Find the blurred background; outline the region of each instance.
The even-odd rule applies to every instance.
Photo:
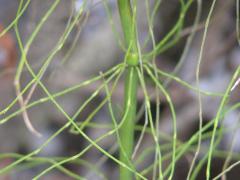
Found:
[[[106,1],[114,23],[114,31],[103,1],[99,0],[87,1],[86,7],[82,0],[61,0],[52,14],[46,21],[30,47],[28,51],[27,58],[35,73],[39,72],[41,67],[57,44],[71,18],[76,16],[79,9],[84,6],[83,14],[72,30],[63,46],[52,59],[46,70],[41,78],[42,82],[52,93],[60,91],[98,75],[122,61],[125,55],[119,45],[117,32],[122,39],[116,0],[110,0]],[[236,35],[236,0],[217,0],[209,27],[203,54],[200,75],[200,86],[202,90],[219,93],[224,93],[233,73],[240,64],[240,50]],[[42,134],[41,138],[34,136],[26,127],[21,113],[15,116],[5,123],[0,125],[0,153],[15,153],[26,154],[41,146],[53,133],[65,124],[67,120],[55,107],[50,101],[33,107],[27,110],[28,116],[36,130]],[[14,28],[11,28],[4,36],[0,37],[0,110],[4,109],[13,101],[16,96],[14,85],[14,77],[21,55]],[[167,86],[175,106],[177,115],[177,128],[179,140],[186,141],[198,130],[199,122],[199,105],[197,93],[172,81]],[[182,60],[177,76],[192,85],[196,87],[196,68],[203,36],[205,22],[211,6],[212,0],[202,2],[202,11],[199,23],[189,49]],[[180,61],[188,38],[192,34],[193,24],[196,14],[197,4],[195,1],[187,14],[183,30],[180,35],[180,39],[175,46],[165,51],[156,57],[156,64],[163,71],[172,72]],[[82,150],[88,143],[82,138],[70,133],[68,128],[59,135],[39,153],[39,156],[70,156]],[[31,0],[29,6],[20,19],[18,26],[22,41],[25,45],[32,33],[52,4],[53,0]],[[154,32],[156,43],[162,39],[177,21],[180,9],[180,4],[178,0],[164,0],[161,4],[154,21]],[[240,115],[238,110],[233,110],[225,116],[222,126],[233,130],[225,134],[219,146],[221,150],[228,151],[232,145],[234,153],[240,153],[240,142],[237,140],[232,143],[233,137],[240,137],[239,121]],[[57,99],[59,103],[69,115],[73,115],[77,110],[102,82],[100,81],[77,90]],[[92,148],[82,158],[95,165],[98,170],[108,179],[116,179],[118,172],[117,166],[105,157],[97,150]],[[0,32],[10,24],[15,18],[20,0],[0,0]],[[220,103],[221,98],[216,96],[206,96],[202,95],[203,124],[207,123],[215,117]],[[149,27],[147,21],[145,1],[138,1],[138,25],[139,40],[142,45],[149,33]],[[165,98],[161,97],[159,129],[162,133],[172,133],[171,115]],[[45,167],[41,167],[12,171],[8,174],[0,176],[1,180],[9,179],[18,180],[30,179]],[[189,152],[177,162],[174,179],[185,179],[189,168],[189,161],[193,158],[194,152]],[[67,165],[67,167],[88,179],[105,179],[95,172],[88,167],[73,165]],[[101,103],[105,96],[105,92],[101,91],[98,95],[77,118],[80,123]],[[111,122],[107,107],[103,107],[94,117],[93,122],[104,123]],[[123,86],[123,80],[121,79],[116,90],[113,94],[113,99],[117,106],[122,104]],[[114,149],[115,137],[110,137],[100,143],[101,147],[110,152],[117,153]],[[225,159],[216,157],[213,161],[212,173],[216,175],[221,171]],[[47,96],[38,85],[34,90],[30,103]],[[42,179],[72,179],[57,171],[52,171]],[[231,94],[229,106],[240,101],[240,87],[236,87]],[[106,129],[97,130],[93,128],[87,128],[86,132],[93,139],[105,133]],[[25,67],[20,80],[22,89],[32,78]],[[140,151],[154,143],[150,137],[145,136]],[[15,160],[13,158],[0,159],[0,168],[4,167]],[[228,179],[234,179],[238,173],[240,169],[237,167],[227,174]],[[1,115],[1,120],[20,108],[17,102],[7,114]],[[138,98],[139,110],[144,100],[143,93],[139,91]],[[150,12],[154,9],[154,0],[148,0]],[[142,51],[146,52],[153,48],[149,42]],[[198,179],[205,179],[205,168],[199,174]],[[156,103],[154,97],[152,101],[153,113],[155,112]],[[144,125],[144,113],[139,121],[139,125]],[[150,156],[144,163],[148,164],[154,158]],[[154,86],[148,85],[149,91],[154,91]],[[202,143],[209,146],[209,139]],[[204,156],[200,153],[199,160]],[[137,139],[140,134],[135,134]]]

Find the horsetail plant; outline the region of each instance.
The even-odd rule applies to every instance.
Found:
[[[0,37],[13,27],[21,55],[15,77],[15,84],[16,96],[7,107],[0,111],[0,125],[7,123],[17,116],[22,115],[29,130],[37,136],[41,135],[29,121],[27,114],[30,109],[50,101],[66,120],[64,124],[37,148],[26,155],[15,153],[0,153],[0,161],[8,157],[15,160],[0,169],[0,175],[7,174],[13,170],[20,171],[36,167],[42,167],[32,179],[40,179],[51,171],[56,169],[72,179],[87,179],[88,175],[81,175],[67,168],[66,164],[73,164],[88,168],[102,179],[107,179],[104,174],[99,170],[101,165],[108,159],[116,163],[120,180],[149,179],[149,175],[155,180],[174,179],[177,162],[184,157],[188,157],[189,153],[194,154],[189,169],[186,179],[195,180],[206,164],[205,174],[207,179],[217,179],[223,176],[239,163],[239,153],[223,151],[218,148],[224,134],[230,132],[232,129],[225,129],[221,124],[226,115],[240,108],[240,102],[232,105],[228,103],[232,91],[236,89],[239,83],[240,66],[235,72],[229,82],[225,91],[220,93],[206,91],[201,89],[199,76],[202,58],[204,51],[205,42],[213,10],[217,1],[213,0],[205,23],[203,37],[197,62],[196,77],[197,87],[178,77],[178,71],[184,62],[195,34],[199,27],[203,0],[178,0],[180,12],[177,20],[169,31],[158,43],[155,39],[153,28],[154,20],[162,1],[158,0],[154,1],[154,7],[152,12],[149,11],[149,0],[145,1],[147,14],[148,34],[141,45],[139,38],[141,35],[138,31],[138,0],[116,0],[123,38],[123,44],[115,27],[107,0],[102,1],[107,13],[114,34],[124,54],[123,61],[94,77],[58,92],[52,93],[42,81],[54,57],[64,46],[75,26],[81,21],[86,22],[90,13],[88,7],[90,1],[86,0],[81,1],[80,6],[73,11],[62,34],[53,48],[46,56],[37,73],[28,59],[30,48],[46,22],[62,1],[54,0],[40,20],[24,45],[19,28],[19,21],[30,5],[31,0],[20,0],[16,17],[4,31],[0,33]],[[178,137],[178,125],[182,122],[177,122],[177,113],[168,86],[173,81],[198,95],[199,109],[199,128],[187,141],[181,141]],[[172,47],[181,39],[187,13],[193,2],[197,2],[197,11],[194,24],[180,61],[172,73],[166,72],[157,66],[156,57]],[[40,152],[65,130],[74,135],[83,138],[88,144],[73,155],[65,157],[40,157]],[[68,114],[56,99],[98,82],[100,83],[76,110],[72,115]],[[221,100],[215,116],[203,126],[202,96],[218,98]],[[124,93],[120,117],[115,114],[112,102],[112,96],[123,76]],[[160,105],[163,98],[169,110],[169,123],[171,127],[170,133],[161,132],[159,127],[160,111]],[[87,106],[104,91],[104,97],[101,101],[87,116],[82,122],[77,120]],[[212,157],[227,158],[221,173],[212,178]],[[111,122],[105,124],[92,122],[97,113],[107,105]],[[85,161],[83,157],[92,147],[101,153],[101,157],[96,164]],[[107,132],[94,139],[87,134],[86,128],[103,129]],[[110,137],[114,139],[116,134],[117,141],[112,144],[110,149],[106,149],[100,145],[101,141]],[[46,96],[32,101],[32,94],[39,87]],[[23,71],[27,71],[32,79],[23,86],[21,82]],[[237,25],[236,30],[239,43],[239,0],[236,0],[236,7]],[[152,141],[149,147],[139,148],[144,143],[142,138],[147,134]],[[78,39],[77,37],[70,49],[64,57],[62,63],[68,58],[73,51]],[[156,111],[155,118],[153,115],[151,102],[152,95],[155,95]],[[138,112],[138,94],[140,90],[143,95],[142,104]],[[155,89],[154,94],[149,92],[148,83],[152,83]],[[209,147],[204,149],[202,144],[205,140],[210,142]],[[143,126],[136,123],[142,116],[145,121]],[[9,113],[19,101],[20,108]],[[231,158],[238,161],[232,165],[228,165]],[[152,163],[143,162],[149,155]],[[153,48],[145,53],[145,47],[149,45]],[[136,143],[136,132],[140,132],[139,139]],[[211,127],[214,130],[208,131]],[[201,153],[202,158],[198,159]]]
[[[118,4],[119,12],[121,20],[122,28],[124,35],[125,44],[128,49],[125,56],[125,63],[127,64],[126,71],[125,83],[124,96],[124,107],[122,119],[123,123],[119,131],[120,139],[119,145],[121,145],[120,152],[120,161],[132,167],[131,158],[133,152],[134,142],[134,127],[136,115],[137,101],[138,77],[136,67],[139,63],[138,51],[137,47],[136,28],[136,5],[134,11],[131,5],[131,0],[118,0]],[[119,174],[121,180],[132,179],[133,177],[132,173],[124,167],[120,166]]]

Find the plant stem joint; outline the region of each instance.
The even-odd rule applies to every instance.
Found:
[[[138,54],[134,53],[129,53],[131,54],[128,54],[126,59],[126,63],[131,66],[137,66],[139,63],[139,58]]]

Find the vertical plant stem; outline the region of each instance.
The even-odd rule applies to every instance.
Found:
[[[137,51],[137,46],[135,30],[135,19],[134,19],[131,5],[130,0],[118,0],[119,15],[120,15],[121,22],[122,28],[124,35],[125,41],[125,45],[130,46],[130,44],[134,43],[134,49],[136,53]]]
[[[125,79],[125,85],[124,106],[124,116],[123,120],[124,122],[121,127],[119,131],[120,140],[121,145],[120,152],[120,161],[130,166],[131,166],[131,160],[130,160],[132,155],[134,143],[134,128],[135,124],[134,123],[136,116],[136,112],[137,98],[136,94],[137,90],[138,82],[136,71],[136,68],[132,67],[131,67],[127,69],[127,73]],[[119,170],[120,176],[120,180],[125,180],[132,179],[132,174],[129,170],[124,167],[120,166],[120,172]]]
[[[132,166],[131,157],[133,152],[134,140],[134,128],[135,124],[134,124],[136,117],[137,95],[138,81],[138,77],[136,67],[138,64],[138,56],[137,43],[135,29],[135,15],[132,9],[130,0],[118,0],[118,4],[120,17],[122,26],[122,29],[124,34],[125,44],[128,50],[126,53],[125,59],[127,64],[126,70],[124,96],[124,110],[122,119],[123,123],[119,130],[119,134],[120,140],[119,144],[122,148],[119,148],[120,153],[119,157],[122,162],[129,166]],[[120,180],[129,180],[133,179],[133,174],[129,170],[124,167],[120,166],[119,169],[120,176]]]

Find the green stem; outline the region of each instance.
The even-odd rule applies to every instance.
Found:
[[[138,77],[136,67],[139,61],[138,58],[138,52],[136,36],[135,29],[135,17],[136,13],[134,14],[132,9],[130,0],[118,0],[118,4],[120,17],[126,46],[128,50],[126,53],[126,62],[128,66],[126,68],[125,86],[124,93],[124,110],[122,119],[123,123],[119,131],[119,135],[120,139],[119,146],[120,146],[119,151],[120,152],[119,157],[120,161],[131,167],[132,166],[131,159],[132,154],[134,145],[134,130],[136,115],[137,99]],[[119,168],[120,180],[129,180],[133,179],[133,173],[121,165]]]
[[[128,46],[134,42],[134,49],[137,50],[136,41],[134,19],[131,6],[130,0],[118,0],[118,5],[120,18],[121,20],[122,28],[124,35],[126,45]]]
[[[125,80],[125,85],[124,106],[124,116],[123,120],[124,122],[121,127],[119,131],[120,140],[121,145],[120,152],[120,161],[130,166],[132,165],[131,160],[130,160],[132,155],[134,143],[134,126],[135,126],[134,122],[136,118],[137,95],[138,80],[136,68],[135,67],[131,67],[127,69],[127,72]],[[120,166],[120,180],[125,180],[132,179],[132,173],[124,167]]]

